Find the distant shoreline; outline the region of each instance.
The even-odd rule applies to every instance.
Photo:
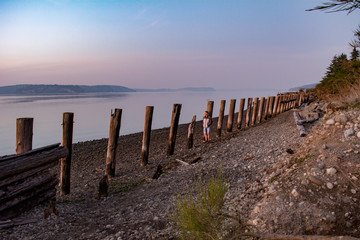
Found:
[[[142,89],[138,88],[136,89],[132,89],[127,87],[115,85],[96,85],[92,86],[86,85],[43,85],[24,84],[20,85],[16,85],[6,86],[0,87],[0,95],[23,96],[30,96],[53,95],[68,95],[91,94],[105,94],[118,93],[141,92],[179,92],[183,91],[200,92],[210,92],[217,91],[213,88],[205,87],[198,88],[194,87],[190,87],[173,89],[169,88],[147,89]]]

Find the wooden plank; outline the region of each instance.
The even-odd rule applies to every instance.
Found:
[[[63,147],[59,147],[57,148],[41,152],[34,153],[27,155],[27,154],[16,157],[13,157],[14,161],[6,161],[0,162],[0,181],[8,177],[25,172],[26,171],[45,165],[49,164],[53,162],[57,162],[61,158],[66,157],[68,153],[68,149]]]

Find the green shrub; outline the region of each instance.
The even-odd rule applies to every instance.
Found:
[[[223,239],[224,231],[224,225],[225,217],[223,213],[224,203],[224,198],[228,188],[227,187],[221,173],[218,173],[216,176],[212,177],[204,187],[202,179],[200,178],[197,185],[197,191],[195,196],[191,195],[181,196],[178,197],[175,211],[172,218],[180,233],[180,238],[189,240],[194,239]]]

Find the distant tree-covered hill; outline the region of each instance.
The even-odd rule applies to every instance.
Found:
[[[135,92],[135,90],[123,86],[109,85],[97,85],[93,86],[81,85],[40,85],[24,84],[22,85],[16,85],[0,87],[0,94],[28,95],[54,94],[70,94],[93,93],[116,92]]]

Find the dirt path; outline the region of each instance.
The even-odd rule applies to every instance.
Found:
[[[254,205],[263,195],[262,185],[259,181],[263,175],[287,154],[285,149],[290,148],[294,149],[304,139],[299,137],[291,112],[287,112],[256,127],[231,134],[226,134],[220,139],[213,138],[212,142],[208,144],[202,144],[200,123],[197,127],[195,143],[197,147],[191,150],[184,150],[187,125],[180,126],[175,155],[171,157],[166,157],[166,140],[168,136],[168,129],[164,129],[153,131],[150,152],[150,164],[145,168],[140,168],[141,133],[120,138],[119,158],[122,158],[117,164],[117,175],[110,184],[110,197],[101,200],[95,199],[98,182],[103,173],[106,149],[106,139],[80,143],[74,146],[74,151],[72,175],[72,194],[64,197],[58,197],[57,207],[60,213],[58,217],[53,215],[45,220],[42,213],[44,205],[26,213],[21,217],[38,219],[35,223],[6,230],[1,234],[0,239],[167,239],[172,238],[175,231],[167,218],[179,193],[188,193],[198,177],[206,178],[220,168],[230,185],[226,204],[229,211],[238,211],[243,215],[248,216]],[[148,180],[159,162],[168,170],[157,180]],[[174,159],[190,160],[197,156],[201,156],[200,161],[189,166],[174,166]],[[216,120],[213,126],[215,132]]]

